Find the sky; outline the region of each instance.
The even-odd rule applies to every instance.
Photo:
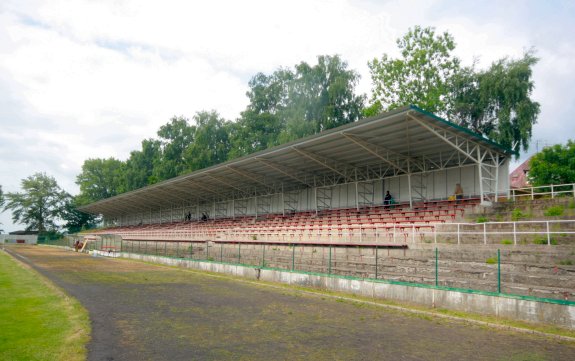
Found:
[[[338,54],[362,76],[357,91],[370,95],[371,83],[367,62],[383,54],[398,55],[395,40],[416,25],[435,27],[437,32],[449,31],[457,43],[455,54],[468,66],[477,58],[479,68],[486,68],[495,60],[505,57],[517,58],[533,47],[541,61],[534,67],[534,99],[541,104],[541,113],[533,131],[532,145],[528,153],[523,153],[519,162],[544,146],[575,139],[575,93],[572,89],[575,82],[575,1],[550,1],[382,0],[339,1],[325,0],[256,1],[94,0],[0,0],[0,184],[5,192],[19,192],[21,180],[39,171],[55,177],[61,187],[72,194],[80,192],[75,182],[85,159],[114,157],[123,160],[146,138],[155,137],[157,130],[173,116],[191,117],[198,111],[215,109],[226,119],[235,120],[247,104],[248,80],[258,72],[270,73],[280,67],[290,67],[302,61],[314,64],[318,55]],[[0,228],[7,232],[25,228],[14,224],[8,211],[0,214]]]

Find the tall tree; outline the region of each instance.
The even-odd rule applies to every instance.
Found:
[[[75,233],[79,232],[83,230],[95,228],[100,221],[100,219],[93,215],[79,211],[77,208],[81,205],[81,200],[77,197],[69,197],[65,203],[63,212],[62,217],[65,222],[63,227],[66,228],[68,233]]]
[[[120,191],[125,192],[144,187],[157,182],[153,175],[154,168],[154,164],[158,163],[159,159],[161,155],[160,142],[154,139],[146,139],[142,141],[141,150],[132,151],[129,158],[126,161],[122,173],[122,185]]]
[[[156,182],[172,178],[181,174],[186,170],[186,166],[184,156],[187,148],[191,145],[194,140],[195,126],[190,126],[187,119],[183,117],[173,117],[170,122],[160,127],[157,133],[160,139],[161,155],[155,159],[152,176],[153,182]]]
[[[532,78],[532,68],[539,60],[530,52],[526,52],[521,59],[511,60],[507,58],[496,61],[485,71],[476,71],[472,68],[467,68],[454,77],[451,95],[452,106],[448,113],[450,118],[478,133],[485,135],[491,139],[509,148],[527,150],[532,134],[532,126],[535,124],[540,111],[540,104],[530,99],[534,86]]]
[[[355,94],[355,88],[360,76],[354,71],[348,69],[347,63],[338,56],[326,56],[318,56],[318,62],[314,66],[302,61],[292,69],[280,68],[270,75],[259,73],[250,82],[250,89],[247,93],[250,102],[233,129],[231,157],[247,154],[344,124],[355,121],[360,118],[365,96]]]
[[[531,99],[534,84],[532,80],[532,67],[538,62],[531,51],[518,60],[501,59],[493,63],[487,70],[477,71],[474,66],[468,67],[461,67],[459,59],[452,54],[456,46],[453,37],[447,32],[437,36],[433,28],[422,28],[418,26],[396,41],[401,51],[401,58],[393,59],[384,54],[381,59],[375,59],[368,63],[373,83],[372,105],[363,112],[367,115],[373,115],[383,111],[411,104],[446,117],[451,121],[474,131],[509,148],[527,150],[535,122],[539,113],[539,104]]]
[[[63,217],[65,210],[66,203],[69,198],[69,194],[61,189],[54,178],[43,173],[37,173],[21,181],[22,192],[6,193],[6,203],[4,209],[12,211],[12,218],[15,223],[21,223],[26,225],[26,230],[36,230],[42,233],[49,231],[56,231],[58,228],[58,223]]]
[[[107,159],[101,159],[99,158],[86,160],[82,166],[82,172],[77,176],[76,181],[80,188],[80,193],[78,202],[81,204],[86,204],[117,195],[121,187],[122,178],[123,162],[112,157]]]
[[[396,41],[397,45],[401,52],[401,58],[394,59],[384,53],[380,60],[376,58],[368,62],[373,83],[372,96],[373,105],[367,109],[366,115],[372,115],[385,111],[411,104],[416,105],[430,112],[444,114],[448,108],[448,101],[447,97],[450,92],[452,77],[459,72],[460,60],[452,54],[456,45],[452,36],[446,32],[437,36],[433,27],[423,28],[417,25]]]
[[[4,195],[2,190],[2,186],[0,184],[0,209],[4,204],[5,200],[4,199]],[[2,229],[0,229],[0,233],[3,233],[4,230]],[[2,224],[1,222],[0,225]]]
[[[537,186],[553,184],[571,184],[575,183],[575,141],[569,140],[565,146],[557,144],[550,147],[546,147],[540,152],[534,155],[530,162],[529,177],[533,186]]]
[[[287,106],[289,84],[293,81],[294,74],[291,70],[280,68],[269,76],[262,73],[256,74],[249,82],[250,89],[246,94],[250,100],[246,110],[242,112],[240,118],[232,127],[230,135],[232,146],[230,152],[230,159],[266,149],[279,144],[279,135],[285,126],[281,114]]]
[[[193,118],[195,125],[194,141],[188,147],[184,152],[184,159],[187,166],[187,171],[192,171],[208,167],[226,161],[230,150],[229,131],[229,124],[225,119],[221,118],[216,111],[206,112],[208,111],[197,112]]]

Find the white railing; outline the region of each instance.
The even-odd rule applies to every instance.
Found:
[[[312,243],[385,244],[447,243],[466,244],[544,244],[553,245],[557,236],[570,239],[575,243],[575,220],[550,220],[548,221],[488,222],[482,223],[435,223],[360,225],[335,227],[330,226],[300,227],[296,226],[288,227],[260,227],[225,229],[197,230],[188,229],[184,230],[155,230],[120,232],[125,240],[207,241],[238,242]]]
[[[552,199],[558,196],[567,195],[575,197],[575,183],[572,184],[566,184],[537,186],[533,187],[518,188],[514,188],[510,189],[510,196],[512,200],[521,199],[527,198],[532,200],[537,197],[544,196],[551,196]]]

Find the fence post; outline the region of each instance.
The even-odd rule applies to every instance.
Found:
[[[546,225],[547,237],[547,244],[550,245],[551,245],[550,232],[549,225],[549,221],[546,221]]]
[[[190,242],[190,259],[194,260],[193,259],[193,242]]]
[[[295,269],[295,244],[292,244],[292,266],[291,268],[293,272]]]
[[[483,224],[483,231],[484,245],[488,244],[487,243],[486,225],[488,224],[484,223]]]
[[[375,279],[379,278],[378,277],[378,248],[376,245],[375,250]]]
[[[262,244],[262,267],[265,267],[265,244]]]
[[[220,262],[223,262],[223,243],[220,243]]]
[[[168,242],[164,241],[164,257],[167,257],[167,243]]]
[[[206,240],[205,246],[206,248],[206,260],[209,260],[209,240]]]
[[[241,244],[242,243],[238,242],[238,264],[241,264]]]
[[[531,200],[534,200],[534,189],[535,188],[531,187]]]
[[[179,246],[180,242],[178,241],[176,241],[176,258],[180,258],[179,255]]]
[[[501,271],[500,254],[500,249],[497,250],[498,269],[498,293],[501,293]]]
[[[328,274],[331,274],[331,270],[332,256],[332,246],[330,243],[329,247],[329,251],[328,268]]]
[[[513,222],[513,231],[514,245],[517,245],[516,232],[516,222]]]
[[[435,285],[437,288],[438,284],[438,249],[436,246],[435,251]]]
[[[433,225],[434,242],[436,245],[437,243],[437,225]]]
[[[457,223],[457,243],[459,246],[460,242],[460,225],[461,224]]]

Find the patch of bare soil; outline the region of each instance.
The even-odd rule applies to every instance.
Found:
[[[316,297],[294,291],[278,289],[211,277],[201,274],[125,260],[98,258],[47,247],[13,247],[9,249],[80,301],[90,313],[93,335],[88,347],[90,360],[296,360],[300,359],[315,360],[575,360],[575,345],[545,338],[490,329],[447,320],[409,315],[386,309]]]

